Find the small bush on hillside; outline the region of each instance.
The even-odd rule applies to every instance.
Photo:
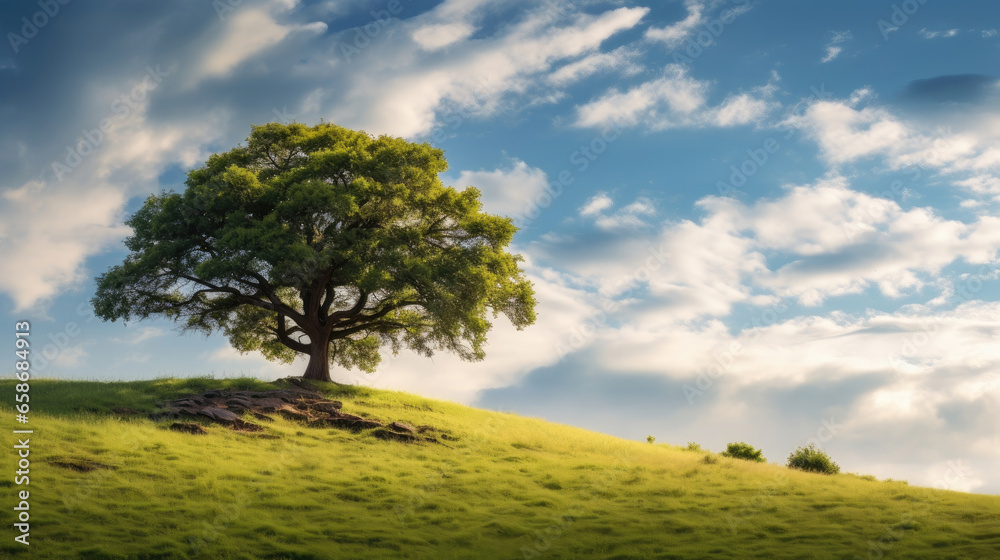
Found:
[[[788,457],[787,466],[793,468],[809,472],[814,472],[828,474],[837,474],[840,468],[826,453],[818,449],[812,444],[806,447],[799,447]]]
[[[653,444],[654,443],[656,438],[655,437],[651,435],[647,435],[647,437],[646,439],[649,444]]]
[[[849,475],[866,481],[876,482],[879,480],[873,475],[853,473],[848,473]]]
[[[683,450],[690,451],[702,451],[701,445],[695,442],[688,442],[687,446]]]
[[[736,442],[727,444],[727,450],[721,453],[725,457],[735,458],[759,462],[766,462],[766,460],[762,455],[762,451],[755,448],[749,444],[742,442]]]
[[[704,454],[703,461],[705,464],[716,464],[718,461],[718,457],[715,455],[710,453],[705,455]]]

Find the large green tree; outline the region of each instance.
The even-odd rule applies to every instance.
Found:
[[[210,333],[221,329],[239,352],[260,351],[268,358],[289,363],[299,354],[309,355],[306,379],[330,380],[330,363],[373,371],[380,360],[380,347],[396,352],[405,346],[429,357],[436,350],[453,351],[466,360],[481,360],[491,317],[503,313],[518,330],[534,322],[534,292],[519,265],[522,257],[505,251],[516,230],[511,219],[482,212],[479,191],[471,186],[460,192],[443,184],[437,175],[448,168],[441,149],[388,136],[375,137],[327,123],[312,126],[272,123],[254,127],[245,145],[210,157],[205,166],[189,172],[184,193],[166,192],[151,196],[126,222],[135,232],[125,242],[130,252],[125,261],[98,277],[93,305],[99,318],[127,321],[165,314],[189,329]]]

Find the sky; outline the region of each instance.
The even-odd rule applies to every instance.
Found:
[[[939,0],[808,2],[787,0],[575,1],[463,0],[183,0],[160,2],[5,1],[0,8],[0,170],[0,315],[5,323],[31,320],[36,377],[113,380],[202,375],[276,378],[302,374],[304,361],[285,366],[233,351],[224,337],[183,333],[163,318],[128,324],[101,322],[90,309],[97,276],[125,258],[126,218],[152,193],[183,190],[186,172],[246,139],[252,125],[269,122],[332,123],[440,146],[449,162],[445,184],[481,189],[485,211],[512,217],[520,228],[510,249],[520,254],[538,297],[537,324],[519,332],[502,318],[495,321],[484,362],[468,363],[448,354],[386,356],[375,374],[335,369],[335,379],[533,416],[627,438],[723,449],[728,442],[747,441],[779,464],[800,444],[821,446],[844,470],[961,491],[1000,494],[1000,141],[1000,5],[991,0],[944,2]]]

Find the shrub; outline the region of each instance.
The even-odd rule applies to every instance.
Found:
[[[828,474],[837,474],[840,468],[826,453],[818,449],[812,444],[806,447],[799,447],[788,457],[787,466],[793,468],[809,472],[814,472]]]
[[[702,451],[701,445],[695,442],[688,442],[687,446],[683,450],[690,451]]]
[[[655,437],[651,435],[647,435],[647,437],[646,439],[649,444],[653,444],[654,443],[656,438]]]
[[[762,455],[762,451],[754,448],[754,447],[744,442],[728,443],[726,451],[720,454],[726,457],[735,458],[759,462],[766,462],[766,460]]]
[[[718,462],[718,458],[713,454],[708,454],[704,455],[703,460],[704,464],[715,464]]]

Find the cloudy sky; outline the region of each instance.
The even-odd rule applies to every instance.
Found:
[[[1000,156],[1000,7],[994,2],[691,0],[669,2],[464,0],[202,0],[151,2],[6,1],[0,9],[6,44],[0,50],[0,317],[33,321],[37,375],[66,379],[134,379],[195,375],[280,377],[302,373],[304,363],[282,366],[232,351],[222,336],[181,335],[165,320],[111,325],[92,318],[94,277],[124,258],[125,219],[150,192],[184,189],[185,172],[245,139],[252,123],[323,121],[439,145],[450,162],[446,184],[481,188],[487,211],[512,216],[522,228],[513,241],[538,292],[538,324],[520,333],[498,320],[484,363],[464,363],[449,355],[387,357],[375,375],[338,370],[338,379],[541,417],[629,438],[723,448],[728,441],[749,441],[779,463],[799,444],[819,443],[847,470],[966,491],[1000,493]]]

